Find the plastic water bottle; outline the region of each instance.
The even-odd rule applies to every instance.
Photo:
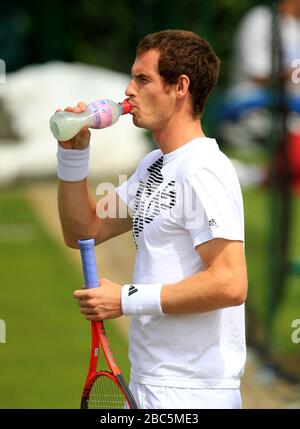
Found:
[[[58,141],[65,141],[70,139],[76,135],[83,127],[87,126],[94,129],[100,129],[108,127],[114,124],[118,120],[121,115],[129,113],[132,108],[127,99],[122,102],[117,103],[111,100],[105,99],[101,100],[98,100],[88,104],[86,111],[78,114],[70,112],[56,112],[50,119],[50,128],[53,135]]]

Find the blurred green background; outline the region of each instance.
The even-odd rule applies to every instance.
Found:
[[[70,250],[48,230],[28,195],[29,181],[0,188],[0,318],[6,323],[6,343],[0,343],[0,408],[78,408],[88,363],[89,343],[89,326],[79,313],[71,292],[82,284],[80,265],[75,263]],[[140,38],[147,33],[167,28],[189,29],[207,38],[222,61],[222,72],[219,84],[212,97],[204,119],[209,134],[214,135],[214,118],[215,100],[226,86],[230,77],[230,63],[233,36],[238,23],[246,11],[255,4],[270,3],[246,0],[214,0],[210,1],[190,0],[128,0],[107,2],[103,0],[76,0],[72,2],[42,1],[7,1],[1,6],[0,27],[0,58],[5,60],[7,73],[20,69],[24,65],[43,63],[53,59],[99,65],[117,71],[129,73],[135,54],[135,47]],[[249,276],[249,295],[247,303],[247,326],[248,344],[263,352],[263,356],[296,379],[300,378],[300,345],[291,341],[291,322],[300,317],[300,291],[299,276],[292,274],[287,277],[284,292],[275,307],[270,301],[270,271],[275,262],[270,251],[271,196],[267,185],[244,190],[246,233],[246,248]],[[293,197],[292,206],[290,258],[296,261],[300,256],[299,198]],[[116,325],[109,323],[109,330],[118,361],[128,377],[127,342]],[[257,160],[265,160],[267,154],[258,153]],[[123,274],[117,260],[114,271]],[[244,154],[235,152],[233,156],[243,159]],[[54,178],[49,184],[57,186]],[[55,200],[51,199],[48,204],[55,205]],[[270,308],[273,315],[270,327]]]
[[[50,236],[32,208],[22,186],[2,191],[0,197],[1,262],[0,266],[1,284],[1,317],[6,323],[6,344],[1,344],[0,355],[1,368],[0,389],[0,408],[78,408],[88,366],[90,342],[90,332],[89,325],[80,314],[76,303],[72,296],[73,290],[80,288],[83,282],[80,267],[74,263],[69,252],[65,251],[60,243]],[[127,345],[123,336],[108,321],[106,325],[119,364],[128,377]]]
[[[271,1],[245,0],[213,0],[209,1],[199,0],[118,0],[111,2],[103,0],[75,0],[71,3],[54,0],[46,0],[42,3],[34,0],[25,1],[15,0],[2,5],[0,20],[0,37],[1,57],[5,59],[8,71],[13,71],[27,64],[46,62],[52,59],[70,61],[76,61],[100,65],[117,71],[130,72],[131,64],[134,59],[136,44],[147,33],[168,28],[177,28],[188,29],[209,38],[216,52],[222,58],[223,66],[221,79],[225,81],[228,76],[228,62],[230,58],[232,38],[239,20],[248,9],[256,4],[271,3]]]

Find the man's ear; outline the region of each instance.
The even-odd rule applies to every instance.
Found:
[[[189,90],[190,82],[190,80],[188,76],[184,74],[178,78],[176,90],[177,90],[177,95],[180,99],[181,98],[185,97]]]

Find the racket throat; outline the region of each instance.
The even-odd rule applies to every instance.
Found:
[[[123,392],[126,392],[126,395],[128,399],[127,403],[131,409],[138,409],[138,407],[134,397],[133,396],[131,392],[128,388],[127,384],[124,379],[122,375],[123,374],[120,374],[115,376]]]
[[[121,375],[120,371],[114,358],[112,353],[106,331],[103,325],[102,326],[100,330],[98,327],[99,339],[100,343],[107,362],[108,362],[110,368],[115,377],[118,378],[119,375]]]

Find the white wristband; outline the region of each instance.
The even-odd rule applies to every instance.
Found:
[[[161,297],[160,299],[162,284],[125,284],[122,289],[121,302],[124,315],[164,315],[161,307]]]
[[[89,146],[83,150],[69,149],[65,149],[58,145],[57,154],[58,165],[57,170],[57,175],[59,179],[69,182],[74,182],[79,181],[85,179],[88,175],[89,156],[90,148]]]

